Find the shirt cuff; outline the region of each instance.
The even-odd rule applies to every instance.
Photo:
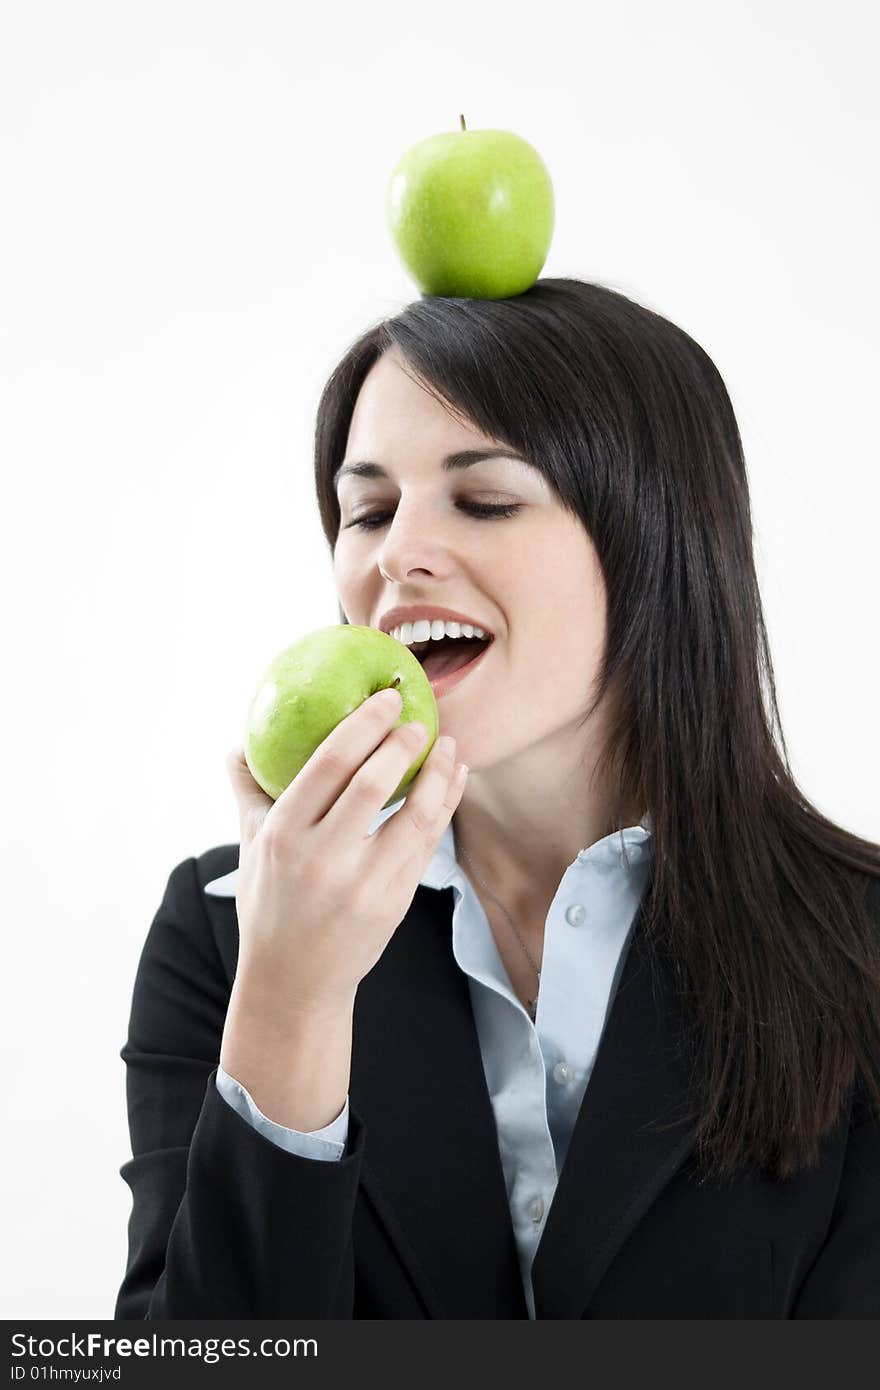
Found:
[[[343,1155],[348,1134],[349,1099],[347,1095],[343,1109],[337,1118],[319,1130],[303,1132],[282,1126],[272,1121],[261,1112],[246,1089],[217,1065],[216,1086],[221,1095],[239,1115],[274,1144],[301,1157],[330,1161],[340,1160]]]

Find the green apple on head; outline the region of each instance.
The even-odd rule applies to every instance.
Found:
[[[396,726],[417,719],[427,727],[429,738],[382,810],[400,800],[430,752],[439,732],[439,717],[436,699],[423,665],[407,647],[388,634],[368,626],[341,624],[325,627],[304,635],[277,655],[264,674],[249,705],[244,742],[245,757],[253,778],[270,797],[277,799],[336,725],[378,691],[395,685],[403,700]]]
[[[521,294],[537,280],[546,260],[554,228],[554,196],[550,176],[538,152],[525,139],[509,131],[497,129],[468,130],[462,114],[460,130],[429,136],[406,151],[393,171],[388,186],[386,204],[388,222],[401,259],[423,295],[498,299]]]

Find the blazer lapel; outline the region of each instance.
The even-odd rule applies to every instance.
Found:
[[[581,1318],[606,1270],[632,1231],[693,1147],[696,1114],[688,1108],[689,1070],[680,1042],[684,1016],[671,972],[664,962],[653,972],[641,930],[647,904],[647,893],[636,918],[629,951],[531,1271],[537,1318]]]
[[[472,1011],[467,977],[459,968],[452,952],[453,890],[419,887],[408,913],[372,971],[360,983],[355,1006],[350,1104],[367,1126],[361,1181],[433,1317],[507,1319],[528,1317],[498,1146],[498,1139]]]
[[[453,890],[419,887],[408,913],[356,993],[350,1102],[368,1129],[361,1183],[433,1318],[526,1318],[527,1312],[493,1114],[471,1007],[468,981],[452,954]],[[690,1075],[680,1045],[683,1014],[673,977],[665,964],[653,971],[640,931],[648,895],[637,913],[627,958],[531,1271],[538,1318],[581,1318],[615,1254],[692,1149],[696,1115],[686,1109]],[[238,932],[220,937],[230,981],[235,977]]]

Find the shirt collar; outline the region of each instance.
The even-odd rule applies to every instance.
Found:
[[[578,851],[575,862],[600,868],[617,867],[623,858],[636,858],[651,852],[652,820],[647,812],[638,825],[616,830],[592,845]],[[450,821],[420,882],[424,886],[441,889],[455,884],[462,888],[463,871],[456,857],[453,825]],[[397,806],[386,811],[383,819],[387,819]]]
[[[621,860],[651,853],[651,840],[653,825],[650,815],[646,813],[637,825],[616,830],[592,845],[577,851],[576,862],[603,868],[616,866]],[[419,883],[424,886],[440,890],[453,885],[463,888],[461,868],[456,858],[453,826],[450,821]],[[204,892],[213,897],[235,897],[238,869],[207,883]],[[379,813],[368,833],[372,835],[404,805],[404,797]]]

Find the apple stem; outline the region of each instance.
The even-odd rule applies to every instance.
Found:
[[[465,117],[462,113],[460,116],[461,128],[462,131],[466,131]]]

